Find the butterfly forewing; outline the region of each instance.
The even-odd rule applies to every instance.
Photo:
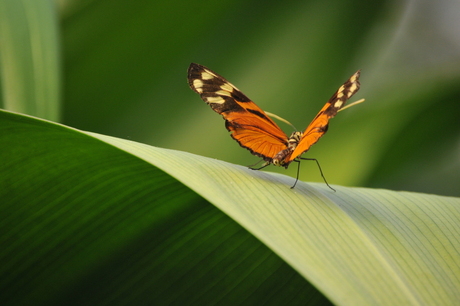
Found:
[[[222,115],[226,122],[226,128],[232,133],[231,135],[241,146],[250,150],[252,154],[262,157],[264,160],[269,161],[280,151],[286,148],[288,139],[285,133],[266,115],[264,111],[260,108],[233,85],[220,75],[201,65],[193,63],[189,66],[188,75],[188,79],[190,87],[199,94],[204,101],[211,106],[214,111]]]
[[[337,91],[328,101],[308,126],[304,132],[302,137],[296,148],[288,158],[286,162],[290,162],[309,150],[311,146],[317,142],[327,131],[329,122],[346,103],[359,89],[360,85],[359,81],[360,71],[358,71],[350,77]]]

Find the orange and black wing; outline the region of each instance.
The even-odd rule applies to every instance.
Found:
[[[287,148],[287,142],[288,138],[284,132],[260,108],[233,85],[220,75],[201,65],[192,63],[188,70],[188,81],[191,88],[200,95],[203,100],[216,112],[222,115],[225,120],[226,128],[231,132],[231,136],[243,147],[251,151],[251,153],[260,157],[267,161],[271,161],[274,156],[279,152]]]
[[[360,71],[358,71],[350,77],[337,91],[328,101],[316,116],[303,133],[303,135],[294,151],[292,153],[286,162],[289,163],[310,149],[310,147],[314,144],[327,132],[329,121],[329,119],[333,118],[337,113],[355,93],[359,90],[360,86],[359,79]]]

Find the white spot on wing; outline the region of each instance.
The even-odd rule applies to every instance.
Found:
[[[221,104],[225,103],[225,100],[221,97],[217,96],[219,97],[206,97],[206,101],[209,103],[214,103]]]
[[[197,79],[193,80],[193,85],[195,89],[197,92],[202,93],[203,91],[203,89],[202,88],[204,84],[203,83],[200,79]]]
[[[207,70],[204,70],[201,74],[201,76],[203,80],[207,80],[212,79],[216,77],[213,73]]]
[[[229,97],[231,96],[231,92],[229,92],[224,90],[220,90],[216,92],[214,92],[218,95],[229,96]]]
[[[356,90],[357,92],[357,87],[356,83],[353,83],[351,87],[350,88],[350,95],[349,95],[350,97],[352,93],[353,94]]]
[[[228,83],[225,83],[219,87],[222,87],[220,88],[229,92],[232,92],[234,89],[232,85]]]
[[[335,101],[334,106],[336,108],[341,108],[343,104],[343,101],[340,100],[336,102]]]

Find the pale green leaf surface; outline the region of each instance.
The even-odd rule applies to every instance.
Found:
[[[309,184],[301,182],[291,191],[294,178],[258,171],[183,152],[157,148],[135,142],[77,130],[48,122],[3,112],[0,133],[0,141],[4,149],[3,160],[7,162],[0,176],[7,189],[1,189],[3,196],[14,195],[14,201],[7,200],[1,208],[14,214],[0,222],[2,228],[12,228],[1,244],[8,246],[0,255],[7,254],[12,262],[23,262],[20,271],[25,274],[29,265],[36,276],[31,284],[32,297],[41,295],[36,291],[57,282],[72,283],[89,273],[88,269],[125,244],[140,233],[148,235],[139,241],[142,246],[162,233],[175,233],[160,226],[145,232],[154,216],[160,216],[159,220],[165,220],[167,198],[174,200],[171,205],[191,219],[190,227],[171,220],[176,228],[185,230],[180,236],[200,228],[199,238],[221,223],[215,222],[202,229],[208,217],[193,214],[197,207],[190,204],[194,197],[182,187],[180,193],[169,187],[182,185],[173,182],[174,177],[225,212],[278,254],[337,305],[383,305],[454,304],[459,298],[459,243],[460,199],[422,194],[335,186],[336,194],[323,184]],[[188,262],[193,266],[201,262],[208,262],[213,255],[202,255],[202,247],[193,247],[197,254],[170,247],[154,251],[158,255],[186,256],[185,265],[177,270],[177,264],[146,253],[137,271],[144,271],[149,264],[149,276],[127,274],[121,290],[125,299],[140,282],[150,280],[155,274],[166,286],[161,293],[177,286],[175,282],[187,275],[195,279],[202,269],[190,273]],[[185,274],[179,277],[162,277],[168,271],[180,272]],[[111,260],[113,267],[124,266],[124,261]],[[38,233],[26,231],[28,223],[33,224]],[[56,247],[74,251],[55,254]],[[112,266],[107,266],[109,273],[102,271],[102,275],[113,275]],[[186,296],[192,292],[181,289],[179,296]],[[143,160],[155,165],[150,171]],[[146,285],[143,289],[136,289],[136,294],[151,288]],[[19,273],[14,280],[21,283],[23,278]],[[40,267],[48,265],[53,268],[41,271]],[[157,168],[173,176],[162,175]],[[35,223],[43,217],[46,222]],[[32,250],[34,261],[29,261]],[[22,185],[25,191],[18,194]],[[30,214],[25,220],[20,217]],[[215,269],[205,266],[210,272]],[[165,203],[156,208],[157,203]]]
[[[71,128],[15,113],[0,111],[0,289],[3,305],[117,305],[158,304],[193,305],[252,304],[327,305],[329,300],[280,258],[233,220],[170,175],[135,156]]]
[[[323,184],[308,184],[300,182],[294,190],[289,189],[294,180],[285,176],[253,171],[247,168],[182,152],[166,150],[115,138],[89,133],[94,136],[142,158],[169,173],[206,198],[246,228],[283,258],[331,299],[334,303],[359,305],[372,304],[396,305],[437,304],[450,304],[460,298],[459,263],[460,199],[431,195],[335,186],[337,193],[332,192]]]

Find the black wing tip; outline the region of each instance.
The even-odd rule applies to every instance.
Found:
[[[193,82],[194,80],[199,78],[200,77],[200,73],[207,68],[199,64],[195,63],[191,63],[188,69],[187,77],[188,83],[191,89],[197,93],[200,94],[202,93],[198,92],[193,84]]]
[[[350,78],[350,79],[354,77],[355,77],[357,82],[359,82],[360,74],[361,76],[361,69],[358,69]]]
[[[198,71],[203,70],[203,66],[195,63],[191,63],[189,66],[188,71],[188,75],[189,77]]]
[[[188,70],[189,71],[194,70],[198,70],[204,68],[205,68],[205,67],[199,64],[195,63],[191,62],[193,63],[190,63]]]
[[[224,78],[220,75],[214,71],[203,65],[195,63],[192,62],[189,67],[188,69],[189,75],[194,72],[198,72],[205,71],[205,70],[210,72],[216,76],[225,80],[225,78]]]

